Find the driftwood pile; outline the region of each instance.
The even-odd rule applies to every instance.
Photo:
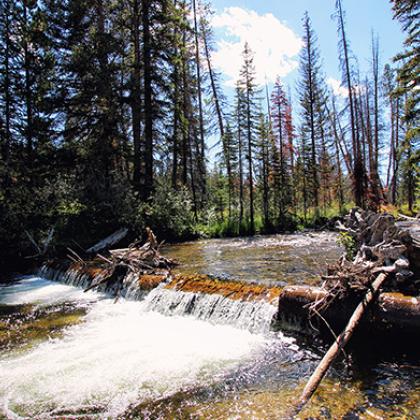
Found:
[[[323,286],[328,292],[324,297],[311,304],[310,309],[313,315],[318,316],[326,322],[321,313],[337,299],[345,299],[355,295],[362,294],[360,302],[354,311],[343,331],[337,336],[306,384],[302,393],[287,414],[286,419],[295,419],[311,398],[333,362],[349,341],[360,322],[370,303],[374,301],[380,292],[386,288],[396,291],[411,289],[413,295],[419,295],[420,225],[418,220],[413,219],[406,223],[399,225],[392,215],[376,213],[355,208],[345,217],[344,222],[337,222],[337,228],[351,237],[354,242],[356,254],[352,261],[343,256],[335,266],[329,267],[328,276],[323,276],[324,282]]]
[[[357,290],[364,291],[369,288],[374,278],[380,273],[388,273],[388,279],[386,285],[387,290],[400,291],[414,295],[419,294],[419,272],[420,242],[419,234],[420,222],[414,219],[412,221],[399,224],[392,215],[388,214],[375,213],[371,211],[355,208],[345,217],[343,222],[337,222],[337,228],[353,241],[356,254],[353,260],[349,261],[345,254],[335,265],[328,267],[328,275],[322,277],[324,281],[324,287],[333,293],[347,294]]]
[[[110,250],[102,248],[101,253],[95,253],[93,257],[88,260],[83,259],[73,251],[67,256],[72,260],[84,264],[90,263],[94,260],[98,265],[100,264],[106,275],[97,282],[88,287],[85,292],[108,282],[123,282],[129,273],[139,277],[147,275],[156,275],[168,277],[171,271],[171,268],[177,265],[176,261],[165,257],[160,253],[160,249],[163,244],[158,242],[153,232],[150,228],[146,228],[146,234],[147,238],[144,244],[140,246],[140,242],[138,241],[132,244],[127,248]],[[101,243],[107,246],[111,245],[110,240],[105,239],[90,249],[98,250]]]

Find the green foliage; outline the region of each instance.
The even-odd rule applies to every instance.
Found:
[[[347,260],[351,261],[355,257],[357,250],[357,245],[355,239],[347,232],[340,232],[338,241],[340,245],[341,245],[345,248]]]
[[[195,227],[191,196],[187,189],[183,188],[176,190],[172,188],[163,182],[160,182],[157,186],[151,198],[148,202],[140,202],[132,208],[128,209],[124,219],[127,224],[139,235],[143,233],[146,226],[150,227],[157,234],[158,238],[169,240],[179,240],[191,238],[195,233]]]

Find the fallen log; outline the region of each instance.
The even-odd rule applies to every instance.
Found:
[[[376,337],[405,336],[409,337],[420,336],[420,298],[393,292],[382,292],[369,308],[369,316],[365,317],[359,326],[360,333],[370,337]],[[330,331],[324,327],[324,321],[318,318],[317,314],[312,312],[311,308],[319,301],[326,300],[329,292],[319,287],[297,285],[295,286],[287,286],[283,288],[279,298],[275,324],[276,329],[308,335],[312,337],[315,333],[328,339],[330,338]],[[330,304],[322,313],[323,317],[338,334],[345,326],[360,299],[355,296],[342,300],[338,299]]]
[[[128,233],[128,229],[126,228],[121,228],[112,234],[103,239],[85,251],[88,253],[96,253],[112,246],[116,244],[126,237]]]
[[[381,273],[373,282],[371,287],[368,291],[363,299],[357,307],[344,330],[336,339],[329,349],[308,381],[297,403],[288,414],[288,418],[292,419],[296,417],[310,399],[314,393],[330,367],[340,352],[348,342],[352,336],[368,306],[375,298],[381,286],[387,278],[388,274],[386,273]]]

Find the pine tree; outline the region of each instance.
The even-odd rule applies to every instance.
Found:
[[[263,225],[266,232],[270,231],[271,227],[269,209],[270,198],[269,181],[270,168],[269,157],[269,138],[270,134],[269,129],[269,123],[266,119],[265,115],[260,111],[257,132],[258,136],[257,145],[257,152],[256,156],[260,167],[259,170],[259,181],[261,185],[262,193],[261,201],[262,205]]]
[[[320,177],[319,170],[320,152],[319,152],[325,118],[324,108],[326,99],[325,87],[321,72],[319,53],[316,43],[317,42],[315,34],[311,26],[311,22],[307,12],[303,19],[304,33],[303,39],[304,45],[300,58],[300,81],[298,87],[299,100],[301,107],[302,131],[310,140],[310,156],[309,167],[311,175],[310,179],[312,202],[314,208],[315,214],[318,214],[319,206]]]
[[[420,172],[418,163],[420,160],[419,142],[420,144],[420,130],[419,126],[420,114],[420,93],[417,87],[419,83],[420,65],[420,57],[419,53],[420,41],[420,31],[418,23],[420,15],[420,6],[418,1],[412,0],[400,0],[402,1],[390,0],[393,5],[394,18],[400,21],[404,31],[408,34],[404,42],[405,51],[395,57],[395,60],[403,63],[398,70],[398,88],[395,94],[405,97],[405,102],[404,119],[407,126],[406,134],[401,146],[401,154],[405,155],[405,161],[403,165],[403,185],[407,199],[408,207],[410,212],[414,212],[414,204],[419,182]]]
[[[0,173],[5,194],[7,194],[10,181],[10,158],[13,138],[12,133],[14,124],[13,117],[15,106],[13,95],[13,86],[16,75],[12,58],[15,54],[16,49],[14,44],[13,29],[13,16],[15,12],[12,1],[6,0],[0,4],[0,50],[2,59],[0,65],[0,152],[1,160]]]
[[[245,110],[245,99],[244,94],[238,81],[235,92],[236,92],[233,114],[234,114],[235,128],[237,140],[238,172],[239,180],[238,178],[239,188],[239,210],[238,221],[240,230],[242,229],[244,214],[244,172],[243,167],[244,165],[243,161],[244,155],[244,138],[245,132],[244,127],[244,123],[246,119]]]
[[[276,200],[278,224],[281,227],[285,225],[285,218],[287,207],[291,202],[291,194],[289,170],[290,166],[290,150],[288,154],[290,137],[294,134],[290,133],[291,125],[290,106],[280,80],[279,77],[274,86],[271,99],[272,106],[271,111],[273,122],[273,134],[275,141],[275,152],[278,158],[274,161],[273,170],[276,172],[274,176]]]
[[[255,232],[254,199],[253,148],[255,144],[256,126],[256,117],[255,113],[256,105],[257,88],[255,82],[255,68],[253,62],[253,54],[247,42],[242,53],[244,62],[240,72],[240,88],[242,89],[244,97],[245,119],[244,129],[247,143],[247,151],[246,158],[248,165],[249,200],[249,234],[253,235]]]

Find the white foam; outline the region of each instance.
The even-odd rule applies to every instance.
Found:
[[[11,417],[16,412],[30,416],[47,417],[47,413],[57,409],[73,409],[87,405],[100,407],[101,417],[108,415],[113,417],[125,411],[130,404],[141,402],[148,398],[158,398],[191,386],[208,384],[219,375],[224,375],[243,361],[260,351],[268,340],[262,336],[228,326],[215,325],[186,317],[167,317],[154,312],[145,312],[138,302],[122,302],[114,304],[109,300],[101,300],[94,304],[84,323],[70,328],[66,332],[64,338],[45,342],[24,355],[12,355],[0,362],[0,396],[4,413]]]
[[[226,324],[258,333],[263,332],[269,332],[272,321],[277,310],[276,306],[264,301],[249,301],[233,300],[218,294],[212,294],[185,292],[158,287],[150,292],[143,304],[146,309],[156,311],[165,315],[190,315],[196,318],[218,324]]]
[[[90,292],[84,293],[82,289],[77,288],[56,282],[51,281],[36,277],[24,277],[9,285],[2,285],[0,288],[0,303],[9,305],[24,304],[40,304],[49,305],[57,303],[69,301],[92,300],[97,300],[101,295],[95,292]]]

